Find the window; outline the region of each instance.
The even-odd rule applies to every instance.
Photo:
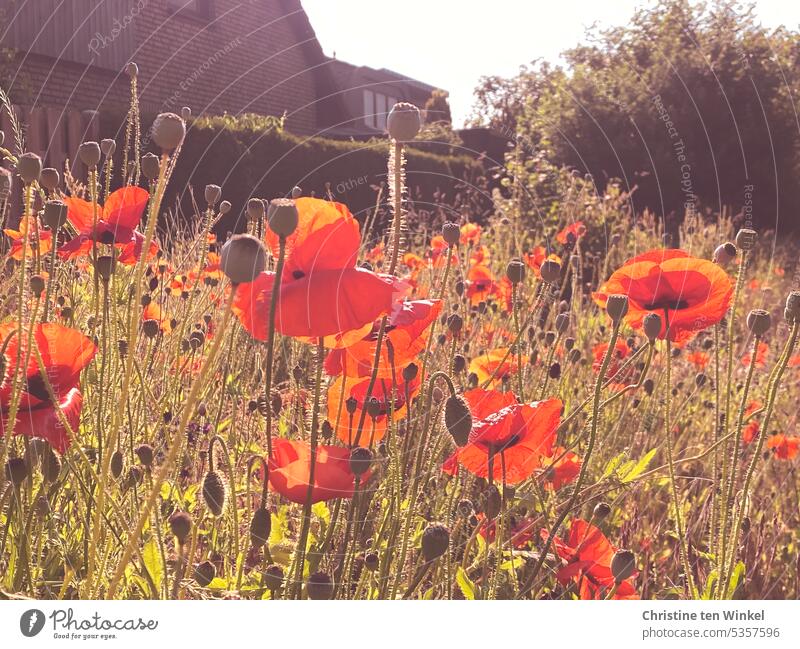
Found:
[[[370,90],[363,90],[364,108],[364,112],[363,114],[365,125],[375,128],[376,127],[375,114],[375,94]]]
[[[386,128],[386,118],[389,112],[398,101],[396,97],[365,89],[363,92],[363,100],[364,104],[363,117],[364,123],[369,127],[382,130]]]
[[[212,18],[212,0],[168,0],[168,7],[172,12],[188,17],[204,19],[208,19]]]
[[[375,96],[376,100],[376,107],[375,111],[376,125],[377,128],[382,130],[386,128],[387,105],[387,96],[377,92]]]

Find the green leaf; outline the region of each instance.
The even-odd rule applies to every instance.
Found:
[[[706,582],[703,594],[702,599],[707,600],[712,599],[714,587],[717,582],[719,578],[719,571],[715,569],[709,573]]]
[[[330,523],[331,514],[329,509],[325,502],[318,502],[312,506],[312,513],[323,521],[326,525]]]
[[[745,573],[745,564],[740,560],[736,565],[731,575],[728,587],[727,598],[733,598],[734,595],[739,584]]]
[[[600,480],[607,478],[612,475],[620,464],[623,462],[625,456],[623,452],[610,460],[606,466]]]
[[[164,575],[162,562],[158,544],[155,538],[153,536],[144,546],[142,554],[144,561],[145,567],[149,573],[156,588],[157,592],[153,593],[154,598],[159,596]]]
[[[624,472],[620,471],[620,480],[624,483],[633,481],[646,470],[656,453],[657,449],[652,449],[630,468]]]
[[[468,577],[464,568],[460,566],[457,568],[456,581],[462,593],[467,600],[475,600],[475,585]]]

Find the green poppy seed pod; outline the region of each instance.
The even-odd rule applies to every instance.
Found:
[[[294,186],[291,192],[291,198],[294,199],[300,198],[302,195],[302,190],[300,186]]]
[[[460,240],[460,228],[456,223],[450,222],[446,222],[442,227],[442,236],[447,244],[452,247],[458,245]]]
[[[7,460],[5,467],[5,473],[6,479],[10,481],[12,485],[16,490],[28,476],[29,472],[29,468],[27,462],[21,457],[12,457]]]
[[[226,200],[224,200],[220,203],[219,207],[219,211],[222,215],[226,214],[230,211],[232,206],[230,202]]]
[[[614,578],[617,583],[621,582],[629,578],[634,574],[636,570],[634,553],[629,550],[621,549],[616,551],[611,560],[611,571]]]
[[[254,221],[259,221],[265,216],[265,208],[264,203],[260,198],[249,198],[246,208],[246,213],[249,220]]]
[[[569,314],[567,313],[560,313],[555,320],[555,329],[557,333],[562,334],[568,329],[570,321]]]
[[[328,600],[332,598],[334,589],[334,583],[330,575],[322,571],[318,571],[310,574],[306,582],[306,591],[309,599],[314,600]]]
[[[152,153],[148,153],[141,157],[141,168],[142,172],[147,179],[152,181],[158,179],[160,168],[160,161],[159,157]]]
[[[81,162],[90,168],[96,167],[101,158],[101,150],[99,144],[94,141],[90,141],[80,144],[78,151],[78,156]]]
[[[207,507],[214,517],[219,517],[223,513],[226,496],[226,490],[225,485],[220,475],[217,471],[209,471],[205,476],[202,487],[202,495]]]
[[[208,184],[205,188],[204,194],[205,200],[209,207],[213,207],[219,200],[221,196],[221,189],[218,185],[212,184]]]
[[[620,322],[627,313],[628,311],[628,299],[626,295],[614,294],[607,297],[606,310],[608,315],[615,324]]]
[[[108,138],[101,140],[100,145],[101,152],[107,157],[110,157],[114,155],[116,148],[116,144],[115,140]]]
[[[543,262],[540,267],[540,274],[543,280],[548,283],[555,283],[560,278],[561,270],[561,264],[557,261],[548,259]]]
[[[299,216],[294,200],[290,199],[279,198],[271,200],[267,211],[268,224],[269,228],[279,237],[285,238],[291,235],[296,229],[298,224]]]
[[[37,154],[29,152],[24,154],[18,159],[17,166],[17,172],[25,184],[30,184],[39,180],[42,169],[42,160]]]
[[[128,76],[133,79],[138,76],[138,65],[134,62],[130,62],[125,66],[125,71]]]
[[[152,446],[148,444],[142,444],[135,449],[135,453],[141,464],[146,467],[150,467],[152,465],[154,458],[154,450]]]
[[[262,548],[267,542],[271,533],[271,513],[265,508],[258,508],[255,512],[251,521],[250,528],[250,535],[251,545],[256,548]]]
[[[252,282],[266,267],[266,253],[262,244],[256,237],[248,234],[238,234],[229,239],[222,248],[220,260],[221,268],[233,284]]]
[[[115,269],[115,261],[113,257],[109,255],[102,255],[97,258],[94,265],[96,271],[101,279],[105,282],[109,281]]]
[[[463,320],[461,316],[455,313],[448,315],[446,322],[449,331],[454,334],[458,334],[462,330],[463,324]]]
[[[747,228],[738,230],[736,237],[736,247],[744,251],[749,251],[754,248],[758,238],[758,234],[755,230]]]
[[[430,562],[443,555],[448,550],[450,538],[450,531],[446,526],[440,523],[430,523],[423,532],[421,539],[421,548],[423,556],[426,561]]]
[[[600,502],[593,508],[593,519],[596,521],[600,521],[606,518],[610,514],[611,510],[610,505],[605,502]]]
[[[413,140],[419,132],[421,128],[421,117],[420,110],[413,104],[406,102],[401,102],[394,105],[390,111],[386,123],[386,127],[390,137],[399,142],[405,142]]]
[[[264,583],[267,588],[272,591],[275,591],[281,588],[283,583],[284,573],[283,569],[280,565],[272,564],[267,566],[263,574]]]
[[[415,379],[418,373],[418,366],[412,362],[403,369],[402,374],[403,380],[407,383]]]
[[[178,115],[174,113],[169,112],[159,114],[154,121],[152,128],[152,140],[164,151],[172,151],[178,147],[184,139],[186,131],[184,120]]]
[[[189,120],[192,116],[192,112],[190,107],[184,105],[181,109],[180,113],[181,117],[184,121],[185,122]]]
[[[38,274],[31,276],[30,281],[30,289],[32,294],[37,297],[41,295],[44,292],[46,284],[45,280],[43,276]]]
[[[349,461],[350,470],[355,476],[359,477],[365,474],[369,469],[373,460],[372,452],[368,448],[362,447],[355,447],[351,449]]]
[[[40,183],[45,190],[54,191],[58,186],[60,182],[60,175],[57,169],[49,167],[43,169],[40,176]]]
[[[800,291],[792,291],[787,295],[785,310],[785,317],[790,322],[800,319]]]
[[[768,311],[761,309],[754,309],[749,312],[746,321],[748,329],[756,336],[760,337],[768,331],[771,325],[771,317]]]
[[[179,544],[183,545],[191,532],[192,528],[192,521],[191,517],[187,512],[177,511],[172,514],[169,518],[169,523],[172,534],[175,536]]]
[[[507,264],[506,271],[506,275],[512,284],[519,284],[524,280],[525,274],[525,265],[520,259],[513,259]]]
[[[715,250],[713,254],[713,261],[723,267],[727,266],[736,258],[737,252],[736,246],[732,242],[727,242],[719,245]]]
[[[445,404],[444,415],[445,425],[457,446],[462,447],[466,445],[471,431],[473,422],[471,412],[468,404],[462,396],[458,395],[452,395],[446,400]]]
[[[661,334],[662,321],[660,315],[655,313],[648,313],[643,320],[643,331],[650,342],[653,342]]]
[[[216,575],[216,569],[214,564],[210,561],[206,560],[196,566],[194,572],[194,578],[198,585],[203,588],[207,587],[212,582]]]
[[[124,457],[122,451],[116,450],[112,455],[110,465],[112,475],[115,479],[119,479],[123,471],[124,465]]]

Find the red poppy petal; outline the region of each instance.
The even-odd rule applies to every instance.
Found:
[[[71,442],[67,431],[62,424],[55,407],[51,405],[47,405],[19,411],[14,428],[14,434],[32,437],[41,437],[48,441],[54,449],[63,454],[68,448]],[[77,387],[69,391],[59,402],[59,406],[73,432],[77,431],[79,425],[82,402],[82,395]],[[8,425],[7,421],[0,418],[0,438]]]
[[[132,230],[138,226],[150,197],[149,193],[142,188],[130,184],[115,191],[109,195],[103,209],[103,220],[116,229],[120,227]]]

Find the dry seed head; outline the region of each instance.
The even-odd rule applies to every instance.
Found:
[[[148,153],[141,157],[141,168],[142,172],[146,178],[152,181],[157,179],[159,175],[160,163],[159,157],[152,153]]]
[[[170,152],[177,148],[183,140],[186,133],[185,122],[180,116],[174,113],[168,112],[157,115],[152,127],[152,140],[164,151]]]
[[[744,251],[748,251],[754,248],[758,238],[758,234],[755,230],[747,228],[738,230],[736,237],[736,247]]]
[[[460,228],[456,223],[450,222],[446,222],[442,227],[442,236],[447,244],[452,247],[458,245],[460,238]]]
[[[152,466],[154,458],[154,450],[152,446],[148,444],[142,444],[135,449],[135,453],[138,458],[140,462],[143,466],[148,467]]]
[[[30,281],[30,287],[31,293],[35,296],[40,296],[44,292],[46,283],[43,276],[38,274],[31,276]]]
[[[181,117],[184,121],[188,121],[191,118],[192,114],[191,108],[187,106],[183,106],[181,109],[180,113]]]
[[[626,295],[614,294],[607,297],[606,310],[613,323],[619,323],[628,311],[628,299]]]
[[[265,214],[265,208],[264,203],[260,198],[249,198],[246,208],[247,218],[252,221],[257,221],[263,218]]]
[[[218,185],[212,184],[208,184],[205,188],[204,193],[204,197],[209,207],[213,207],[218,201],[221,195],[221,189]]]
[[[213,563],[209,561],[204,561],[195,567],[194,574],[194,579],[201,587],[205,588],[212,582],[216,575],[216,569]]]
[[[800,319],[800,291],[791,291],[788,295],[786,301],[786,305],[784,313],[785,317],[790,323]]]
[[[506,271],[506,277],[514,284],[519,284],[524,280],[525,274],[525,265],[520,259],[513,259],[507,264]]]
[[[224,245],[221,252],[220,262],[222,270],[234,284],[252,282],[266,267],[266,254],[262,243],[254,236],[247,234],[238,234],[230,238]]]
[[[610,505],[605,502],[600,502],[594,507],[593,514],[593,520],[599,521],[605,519],[609,514],[611,510]]]
[[[101,150],[99,144],[95,141],[90,141],[80,144],[78,151],[78,156],[82,163],[86,165],[87,167],[92,168],[96,167],[101,158]]]
[[[51,191],[55,190],[58,186],[60,181],[60,175],[57,169],[49,167],[43,169],[40,175],[40,183],[46,190]]]
[[[540,267],[540,273],[543,280],[548,283],[555,283],[559,279],[561,272],[561,265],[557,261],[548,259],[543,262]]]
[[[269,228],[278,236],[285,238],[291,235],[296,229],[298,224],[299,216],[294,200],[281,198],[271,200],[267,211],[267,215]]]
[[[653,342],[660,335],[662,324],[661,317],[655,313],[648,313],[643,320],[643,331],[650,342]]]
[[[423,556],[426,561],[430,562],[443,555],[447,550],[449,546],[450,536],[450,531],[444,524],[438,523],[430,523],[423,532],[421,539],[421,548]]]
[[[368,448],[362,447],[356,447],[351,449],[349,461],[350,470],[355,476],[359,477],[365,474],[369,469],[373,460],[372,452]]]
[[[748,328],[755,336],[761,336],[767,332],[771,325],[771,317],[768,311],[761,309],[753,309],[748,315],[746,321]]]
[[[620,549],[613,555],[611,563],[611,572],[616,582],[621,582],[627,579],[633,575],[636,569],[635,562],[635,555],[630,550]]]
[[[306,589],[309,599],[314,600],[328,600],[332,598],[334,589],[334,584],[331,576],[326,573],[321,571],[317,571],[309,575],[306,584]]]
[[[101,152],[107,157],[113,156],[116,150],[116,144],[115,140],[108,138],[101,140],[100,145]]]
[[[406,102],[400,102],[393,106],[388,115],[386,124],[387,132],[392,139],[401,142],[406,142],[414,139],[419,132],[421,127],[421,117],[420,110],[413,104]]]
[[[169,518],[169,523],[172,534],[175,536],[179,544],[183,545],[191,532],[192,526],[192,521],[191,517],[187,512],[177,511],[172,514]]]
[[[222,215],[226,214],[230,211],[232,206],[230,202],[226,200],[224,200],[220,203],[219,207],[219,211]]]
[[[28,152],[19,157],[17,164],[17,173],[26,185],[39,180],[42,170],[42,160],[36,153]]]

